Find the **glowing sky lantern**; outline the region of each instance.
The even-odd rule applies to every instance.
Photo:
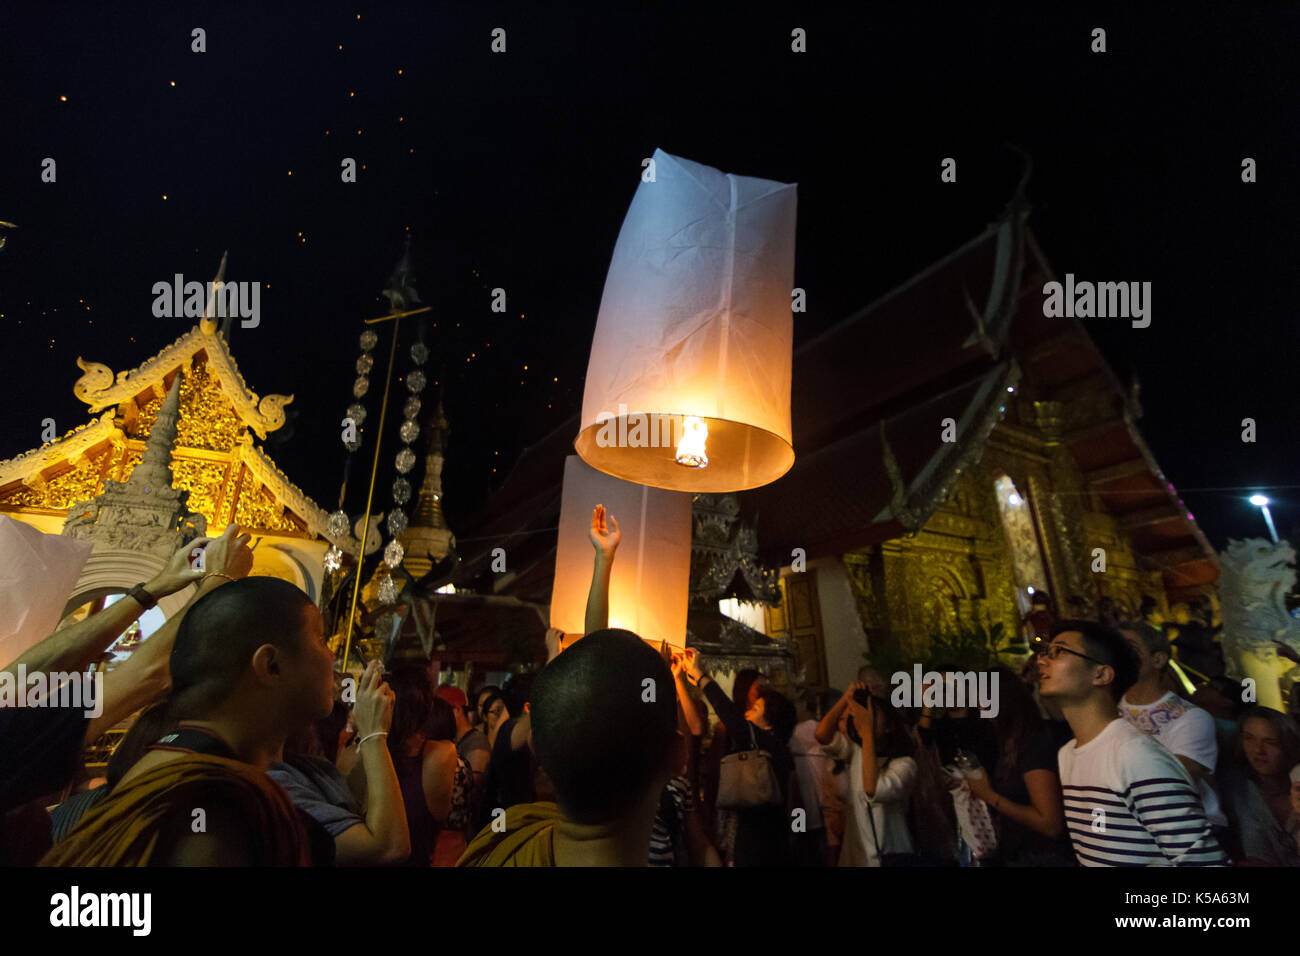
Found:
[[[611,571],[608,625],[633,631],[655,645],[664,640],[681,649],[685,642],[690,567],[691,495],[622,481],[588,467],[576,456],[568,456],[565,465],[550,624],[568,634],[582,634],[596,551],[588,537],[594,507],[602,503],[618,522],[621,538]]]
[[[615,246],[600,307],[588,366],[577,452],[591,466],[611,475],[660,488],[697,492],[727,492],[762,486],[782,476],[794,462],[790,414],[792,316],[796,199],[795,185],[729,174],[655,150],[652,182],[648,168],[633,198]]]

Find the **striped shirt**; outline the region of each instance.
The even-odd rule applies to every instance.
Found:
[[[675,777],[668,782],[662,795],[659,810],[653,824],[648,865],[654,867],[675,866],[679,861],[679,851],[684,851],[685,815],[691,809],[690,789],[689,784],[683,777]]]
[[[1073,739],[1058,752],[1066,822],[1079,864],[1085,866],[1203,866],[1226,865],[1226,859],[1207,822],[1200,796],[1179,760],[1168,750],[1119,717],[1098,736],[1081,747]]]

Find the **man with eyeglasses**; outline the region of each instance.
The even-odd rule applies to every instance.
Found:
[[[1140,666],[1132,649],[1121,633],[1095,622],[1067,621],[1057,626],[1050,644],[1039,647],[1038,662],[1041,695],[1059,705],[1075,737],[1060,750],[1058,757],[1066,820],[1079,864],[1085,866],[1223,866],[1227,861],[1209,826],[1199,795],[1185,769],[1171,752],[1120,717],[1117,710],[1119,698],[1136,682]]]

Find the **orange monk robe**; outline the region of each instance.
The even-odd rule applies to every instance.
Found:
[[[456,865],[460,867],[554,867],[554,830],[561,817],[556,803],[543,802],[516,805],[505,810],[505,823],[503,828],[499,817],[495,819],[496,829],[490,823],[473,839]]]
[[[171,848],[164,845],[166,836],[189,833],[195,809],[220,805],[247,826],[249,849],[256,855],[249,863],[256,866],[311,866],[310,843],[288,795],[263,772],[243,762],[206,754],[188,753],[119,784],[112,793],[86,814],[73,831],[41,860],[40,866],[137,866],[166,865],[160,855]]]

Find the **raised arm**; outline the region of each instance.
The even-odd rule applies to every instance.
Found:
[[[733,746],[741,746],[746,736],[743,727],[745,720],[732,701],[710,676],[700,668],[697,648],[686,648],[681,657],[682,667],[688,677],[699,687],[725,727],[729,738]]]
[[[403,862],[410,854],[409,830],[400,785],[387,743],[387,733],[391,724],[395,695],[383,680],[379,663],[372,660],[359,682],[353,713],[360,740],[360,760],[365,775],[366,809],[364,824],[354,825],[336,837],[336,864],[341,865],[380,865]]]
[[[705,729],[688,691],[685,672],[681,653],[672,653],[670,665],[674,678],[680,717],[692,736],[700,737],[704,735]]]
[[[152,635],[119,667],[105,673],[101,713],[89,722],[85,739],[88,744],[122,720],[144,707],[170,690],[169,658],[182,619],[200,598],[230,581],[245,577],[251,569],[253,558],[248,546],[249,536],[239,534],[235,525],[229,525],[222,536],[210,541],[204,555],[203,576],[190,600]],[[188,559],[189,551],[197,545],[192,544],[183,549]]]
[[[3,669],[16,675],[18,666],[23,664],[28,672],[81,672],[100,659],[105,651],[146,609],[146,605],[128,594],[98,613],[92,614],[82,621],[56,631]],[[178,591],[203,577],[205,572],[190,567],[191,550],[207,543],[211,539],[199,538],[184,546],[173,555],[160,573],[142,586],[155,601]]]
[[[865,689],[865,684],[859,681],[852,684],[844,693],[840,699],[821,719],[814,733],[815,738],[819,744],[824,746],[831,743],[837,731],[840,718],[852,699],[855,692],[860,689]]]
[[[585,614],[584,633],[588,634],[608,627],[609,611],[609,587],[612,564],[621,536],[618,524],[613,515],[607,513],[603,505],[597,505],[593,511],[592,524],[589,535],[596,552],[591,585]]]

